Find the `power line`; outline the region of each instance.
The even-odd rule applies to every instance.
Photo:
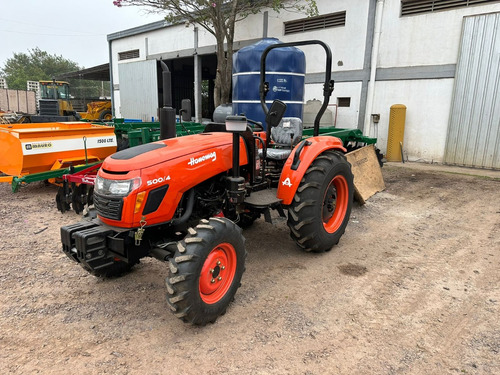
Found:
[[[39,25],[32,23],[24,22],[16,20],[1,18],[0,16],[0,21],[3,21],[15,23],[32,27],[37,27],[55,30],[59,30],[67,32],[69,30],[65,28],[55,27],[51,25]],[[70,30],[73,32],[79,33],[83,35],[96,35],[94,34],[90,34],[86,32]],[[53,34],[40,34],[43,35],[55,35]],[[10,31],[13,32],[15,31]]]
[[[95,37],[99,36],[102,37],[106,35],[107,34],[87,34],[83,35],[79,34],[54,34],[44,33],[34,32],[22,31],[4,30],[0,30],[0,32],[12,33],[21,34],[38,35],[49,36],[70,37]]]

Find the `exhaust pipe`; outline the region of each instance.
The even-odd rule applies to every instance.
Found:
[[[167,65],[162,61],[160,61],[162,68],[163,96],[163,108],[160,109],[160,139],[176,138],[176,125],[175,110],[172,106],[171,81],[171,73],[169,70]]]

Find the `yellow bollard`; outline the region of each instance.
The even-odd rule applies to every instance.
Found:
[[[403,161],[402,151],[403,147],[404,134],[406,111],[407,106],[400,104],[395,104],[390,107],[390,115],[388,135],[386,158],[387,161]]]

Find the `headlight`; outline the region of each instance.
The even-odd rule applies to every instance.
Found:
[[[106,195],[121,196],[126,196],[132,191],[140,187],[141,183],[141,179],[138,177],[133,179],[127,180],[111,180],[103,178],[98,175],[96,179],[95,186],[95,191],[100,194]]]

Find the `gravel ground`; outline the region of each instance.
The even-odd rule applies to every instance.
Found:
[[[200,374],[204,373],[251,374],[500,374],[500,179],[444,173],[442,169],[410,168],[406,165],[402,167],[387,166],[382,169],[387,189],[370,198],[365,206],[355,205],[345,234],[338,245],[326,254],[307,254],[300,251],[289,237],[285,221],[277,219],[272,226],[260,219],[245,233],[248,254],[246,271],[235,300],[225,315],[206,327],[194,327],[184,324],[170,313],[166,303],[164,280],[169,266],[153,259],[145,259],[127,276],[108,280],[95,278],[67,258],[60,249],[59,227],[80,220],[74,212],[60,214],[55,207],[56,188],[41,183],[29,185],[16,194],[11,194],[9,185],[0,185],[0,284],[0,374]]]

